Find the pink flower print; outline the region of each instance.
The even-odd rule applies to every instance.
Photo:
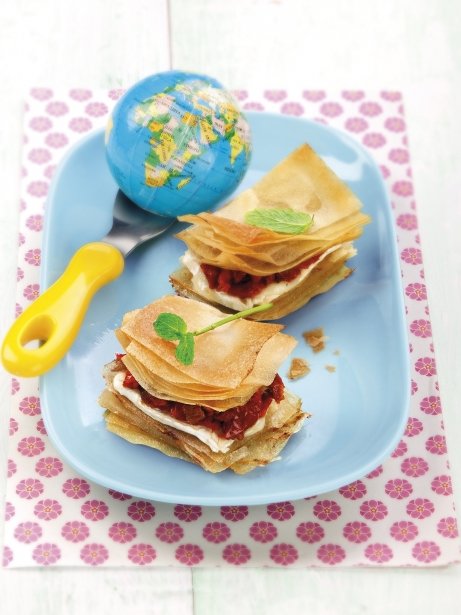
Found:
[[[15,462],[11,459],[8,459],[7,470],[7,477],[10,478],[15,474],[17,470],[17,466]]]
[[[141,522],[145,522],[151,520],[155,516],[156,512],[155,508],[150,502],[144,501],[133,501],[129,506],[127,511],[129,517],[135,521]]]
[[[18,236],[18,245],[20,246],[24,244],[25,242],[25,236],[21,233],[19,233]],[[28,220],[27,222],[26,220],[26,226],[27,224]]]
[[[411,231],[417,229],[417,217],[413,214],[401,214],[397,219],[397,224],[400,228]]]
[[[156,559],[157,555],[155,549],[151,545],[143,543],[139,543],[131,546],[128,552],[128,557],[131,562],[137,565],[144,565],[149,564]]]
[[[427,298],[426,285],[419,283],[411,283],[406,287],[405,292],[408,297],[414,300],[419,301],[426,300]]]
[[[42,529],[40,525],[34,522],[28,522],[19,523],[14,532],[14,535],[17,540],[23,543],[28,544],[36,541],[40,539],[42,535]]]
[[[11,380],[11,394],[14,395],[20,390],[20,385],[19,381],[15,378],[13,377]]]
[[[36,428],[39,433],[43,435],[45,435],[47,434],[46,429],[44,425],[43,419],[40,419],[37,423]]]
[[[85,108],[86,113],[91,116],[94,117],[99,117],[103,116],[108,112],[108,108],[107,107],[104,103],[98,102],[90,102]]]
[[[29,301],[33,301],[38,298],[38,297],[40,293],[40,289],[39,284],[35,283],[34,284],[30,284],[26,286],[23,292],[23,296]]]
[[[17,446],[17,450],[24,456],[28,457],[32,457],[38,455],[44,451],[45,445],[42,439],[38,437],[33,436],[29,436],[21,439]]]
[[[275,102],[280,102],[280,101],[285,99],[288,93],[284,90],[267,90],[265,91],[264,92],[264,97],[268,100]]]
[[[137,535],[137,531],[135,527],[130,523],[122,522],[116,522],[111,525],[108,531],[108,534],[111,539],[118,543],[124,544],[125,543],[130,542],[135,539]]]
[[[99,521],[107,517],[109,513],[109,509],[106,503],[102,501],[93,499],[94,500],[89,500],[82,504],[81,509],[81,514],[87,519],[93,521]]]
[[[243,105],[243,109],[249,111],[260,111],[264,110],[264,106],[261,103],[257,102],[248,102]]]
[[[388,545],[381,543],[376,543],[374,544],[369,544],[366,548],[364,552],[365,557],[371,561],[379,564],[388,562],[393,558],[393,554],[392,550]]]
[[[378,521],[383,519],[387,516],[388,510],[386,506],[382,501],[376,500],[367,500],[361,504],[360,509],[360,513],[365,519],[373,521]]]
[[[371,479],[375,478],[382,474],[383,473],[383,469],[382,465],[379,465],[378,467],[373,470],[373,471],[366,475],[366,478]]]
[[[51,89],[47,88],[32,88],[30,91],[30,95],[37,100],[38,100],[42,101],[47,100],[52,97],[53,93]]]
[[[453,494],[452,488],[452,484],[451,477],[447,475],[441,475],[436,477],[435,477],[431,483],[431,489],[439,495],[445,495],[445,496]]]
[[[23,398],[19,404],[19,409],[23,414],[31,416],[39,415],[41,411],[40,403],[40,399],[35,396],[28,396]]]
[[[418,319],[413,321],[410,325],[410,329],[412,333],[418,337],[426,338],[432,336],[431,324],[430,321],[423,319]]]
[[[342,513],[341,508],[335,501],[329,500],[319,500],[314,506],[313,511],[315,516],[322,520],[327,521],[333,521],[337,519]]]
[[[233,89],[232,94],[236,99],[240,101],[246,99],[248,96],[248,92],[245,90],[234,90]]]
[[[325,532],[322,526],[316,522],[307,521],[309,522],[303,522],[299,524],[296,530],[296,534],[299,539],[310,544],[313,544],[320,541],[324,538]]]
[[[367,133],[363,138],[363,143],[367,146],[371,148],[378,148],[383,146],[386,142],[385,137],[381,133],[377,133],[373,132],[374,133]]]
[[[423,413],[430,415],[438,415],[442,412],[441,406],[441,402],[440,397],[436,396],[429,396],[422,399],[420,403],[420,408]]]
[[[390,535],[396,540],[402,542],[408,542],[415,539],[418,535],[419,532],[417,526],[411,521],[399,521],[393,523],[390,528]]]
[[[286,566],[293,564],[298,558],[298,551],[293,545],[285,543],[281,543],[273,545],[270,551],[270,557],[275,563],[279,565]]]
[[[40,496],[44,489],[43,484],[39,480],[31,478],[21,480],[16,487],[16,492],[21,498],[30,500]]]
[[[408,449],[406,442],[402,440],[401,440],[391,455],[392,458],[395,458],[400,457],[406,454]]]
[[[92,96],[92,92],[91,91],[87,89],[75,88],[76,89],[71,89],[69,93],[70,97],[75,100],[81,102],[88,100]]]
[[[123,501],[127,500],[132,499],[132,496],[120,492],[109,488],[108,493],[116,500]]]
[[[419,435],[423,430],[423,425],[419,419],[412,417],[411,416],[408,420],[404,435],[407,437],[413,437]]]
[[[302,96],[307,100],[308,100],[312,102],[317,102],[324,99],[326,95],[324,91],[318,90],[306,90],[302,92]]]
[[[35,148],[30,151],[28,156],[29,160],[37,164],[45,164],[51,159],[51,155],[47,149],[41,148]]]
[[[389,169],[385,166],[384,165],[380,165],[380,167],[381,173],[384,179],[386,179],[389,177],[390,173]]]
[[[59,548],[56,544],[52,543],[42,543],[35,547],[32,554],[32,558],[40,565],[46,566],[54,564],[59,560],[61,556],[61,552]]]
[[[380,94],[383,99],[389,101],[393,102],[401,100],[401,93],[396,91],[382,91]]]
[[[367,491],[365,484],[361,480],[357,480],[339,489],[339,493],[344,497],[351,500],[355,500],[360,499],[366,495]]]
[[[344,99],[353,102],[360,100],[365,96],[364,92],[356,90],[346,90],[341,92],[341,94]]]
[[[346,121],[345,125],[346,129],[350,131],[350,132],[357,133],[362,132],[368,128],[368,123],[362,118],[350,118]]]
[[[440,548],[435,542],[431,541],[423,541],[415,544],[412,550],[412,556],[418,561],[422,563],[430,563],[438,559],[441,554]]]
[[[92,125],[91,121],[87,118],[83,117],[79,117],[77,118],[72,118],[69,124],[69,128],[73,131],[78,133],[82,133],[87,131],[91,129]]]
[[[19,426],[17,422],[14,418],[11,417],[9,423],[9,435],[11,436],[18,431]]]
[[[65,134],[61,133],[49,133],[45,139],[45,143],[49,146],[53,148],[58,148],[63,147],[68,144],[68,139]]]
[[[177,542],[183,538],[184,532],[182,528],[179,524],[172,522],[165,522],[160,524],[156,530],[156,535],[159,540],[163,542],[171,544]]]
[[[62,507],[60,503],[56,500],[47,498],[36,503],[34,510],[34,514],[40,519],[47,521],[53,520],[57,518],[62,512]]]
[[[62,490],[64,494],[68,497],[72,499],[79,499],[84,497],[88,495],[90,491],[90,485],[86,480],[78,478],[72,478],[66,480],[63,485]]]
[[[423,476],[428,471],[429,467],[428,463],[424,459],[420,457],[409,457],[402,461],[401,467],[401,471],[407,476],[412,477],[416,477]]]
[[[329,543],[321,545],[317,551],[317,558],[324,563],[330,565],[335,565],[341,563],[345,559],[346,555],[345,550],[339,545]]]
[[[113,89],[109,90],[108,95],[112,100],[117,100],[124,94],[125,90],[126,89],[119,88],[117,89]]]
[[[229,527],[225,524],[220,522],[210,522],[204,526],[202,534],[205,539],[209,542],[217,544],[228,540],[231,534]]]
[[[391,117],[393,118],[388,118],[385,122],[385,126],[389,131],[394,132],[401,132],[405,131],[406,125],[405,127],[405,123],[401,118],[395,117]]]
[[[457,538],[459,534],[458,533],[457,520],[453,517],[447,517],[440,520],[437,525],[437,529],[438,533],[447,538]]]
[[[324,115],[328,117],[337,117],[344,111],[341,105],[337,103],[333,102],[324,102],[320,107],[320,112]]]
[[[56,169],[56,165],[50,165],[46,167],[44,171],[44,176],[50,179],[52,178]]]
[[[401,259],[406,263],[414,265],[418,265],[422,264],[422,251],[418,248],[405,248],[401,253]]]
[[[303,115],[304,111],[304,107],[300,104],[296,102],[287,102],[283,104],[281,108],[281,112],[288,115],[299,116]]]
[[[56,101],[51,101],[46,107],[46,112],[50,115],[58,117],[66,114],[69,110],[68,106],[64,102]]]
[[[39,248],[35,248],[27,251],[25,255],[25,261],[31,265],[36,266],[40,266],[41,262],[41,251]]]
[[[15,309],[15,316],[18,317],[23,311],[23,310],[22,306],[17,303],[16,302]]]
[[[385,487],[385,492],[392,498],[400,500],[409,497],[413,491],[413,488],[410,482],[405,479],[400,479],[392,479],[386,482]]]
[[[174,514],[179,520],[187,522],[191,522],[195,521],[200,518],[202,514],[202,510],[200,506],[192,505],[182,505],[180,504],[175,506],[174,510]]]
[[[394,183],[392,187],[392,191],[396,194],[400,196],[407,197],[413,195],[413,186],[411,182],[406,180],[401,180]]]
[[[434,505],[431,501],[426,498],[417,498],[407,503],[406,509],[407,513],[413,518],[419,519],[423,519],[431,515],[434,511]]]
[[[52,127],[52,123],[50,119],[46,117],[33,117],[29,123],[31,129],[37,132],[45,132]]]
[[[72,543],[76,543],[81,542],[87,539],[90,533],[88,526],[84,522],[76,521],[69,521],[64,524],[61,530],[61,534],[64,539]]]
[[[199,563],[203,560],[204,556],[202,549],[197,545],[188,543],[179,546],[175,552],[175,556],[176,560],[185,565],[191,566],[195,565]]]
[[[2,565],[3,567],[7,567],[13,560],[13,553],[10,547],[9,547],[5,545],[3,548],[3,552]]]
[[[343,529],[343,534],[346,539],[351,542],[358,544],[366,541],[371,538],[371,530],[368,525],[362,522],[358,521],[353,521],[346,524]]]
[[[278,531],[274,524],[270,522],[262,521],[257,521],[251,525],[249,531],[249,535],[257,542],[263,543],[272,542],[278,535]]]
[[[417,360],[415,366],[416,371],[418,371],[421,375],[426,376],[432,376],[436,374],[436,367],[434,358],[430,357],[422,357]]]
[[[103,544],[94,543],[90,543],[83,546],[80,552],[80,559],[85,563],[92,566],[97,566],[102,564],[108,559],[109,553],[107,549]]]
[[[229,521],[237,522],[242,520],[248,515],[249,511],[248,506],[221,506],[220,513],[222,517]]]
[[[5,521],[9,521],[15,514],[15,508],[9,501],[5,502],[5,516],[4,514]]]
[[[382,108],[378,103],[374,102],[363,102],[359,107],[359,111],[364,115],[370,117],[374,117],[382,113]]]
[[[393,148],[389,153],[389,159],[394,162],[398,164],[405,164],[409,162],[409,154],[408,150],[401,148]]]
[[[228,545],[223,549],[222,558],[230,564],[237,565],[241,565],[246,563],[250,560],[251,556],[251,552],[246,545],[237,543]]]
[[[280,502],[267,505],[267,514],[273,519],[281,521],[284,521],[289,519],[295,515],[295,509],[292,503],[287,501],[283,502]]]
[[[39,214],[37,214],[29,217],[26,221],[26,226],[30,229],[38,232],[42,230],[43,224],[43,216]],[[25,240],[25,237],[23,242],[22,240],[23,244]],[[21,246],[21,241],[20,244]]]

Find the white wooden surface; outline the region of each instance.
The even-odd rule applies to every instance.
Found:
[[[461,129],[461,8],[456,0],[236,0],[171,0],[171,48],[174,67],[212,73],[230,88],[265,87],[400,89],[404,90],[416,195],[444,413],[458,509],[461,505],[461,460],[458,443],[461,438],[461,414],[458,408],[461,391],[461,321],[458,317],[461,291],[461,250],[458,231],[461,227],[461,152],[458,145]],[[225,615],[232,613],[272,615],[285,608],[292,613],[354,615],[359,613],[403,615],[455,614],[460,608],[454,591],[461,585],[461,568],[424,570],[202,570],[193,572],[193,596],[190,572],[182,570],[0,570],[1,611],[10,615],[41,614],[122,613]],[[4,334],[13,311],[14,299],[22,94],[32,85],[78,85],[96,87],[127,85],[146,75],[165,68],[168,63],[166,2],[162,0],[12,0],[0,2],[0,163],[2,186],[0,213],[0,336]],[[1,417],[1,464],[4,469],[9,387],[9,377],[2,373],[0,381]],[[0,471],[0,490],[4,473]]]

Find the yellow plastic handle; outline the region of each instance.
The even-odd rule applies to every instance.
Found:
[[[18,317],[5,337],[2,349],[2,361],[6,370],[15,375],[29,377],[41,375],[54,367],[68,351],[77,335],[90,301],[97,290],[120,275],[124,267],[124,258],[117,249],[106,243],[96,242],[84,245],[74,255],[61,277]],[[27,348],[25,344],[37,339],[43,343],[36,348]]]

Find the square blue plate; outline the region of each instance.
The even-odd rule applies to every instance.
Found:
[[[301,119],[259,113],[248,115],[252,130],[254,150],[250,168],[240,189],[248,187],[303,142],[308,142],[364,202],[364,211],[373,217],[357,244],[358,254],[351,262],[355,274],[284,320],[286,331],[300,341],[293,355],[307,359],[313,369],[308,376],[286,385],[303,400],[303,408],[313,415],[300,432],[291,438],[278,461],[241,477],[229,471],[213,475],[192,464],[173,459],[147,447],[130,444],[106,430],[97,398],[103,387],[102,368],[120,349],[113,333],[125,312],[145,305],[171,291],[168,280],[186,246],[174,237],[177,228],[141,247],[128,257],[123,276],[96,294],[77,339],[67,356],[50,372],[41,378],[41,394],[44,420],[49,435],[58,451],[80,474],[104,486],[147,499],[205,505],[258,504],[307,497],[332,490],[367,474],[389,456],[402,434],[406,420],[410,383],[405,321],[396,241],[388,198],[378,168],[362,147],[349,137],[328,127]],[[42,288],[49,286],[62,272],[76,249],[85,243],[101,239],[111,228],[113,202],[117,189],[106,164],[102,132],[96,132],[77,144],[59,166],[48,201],[43,251]],[[314,355],[301,336],[302,332],[321,325],[329,339],[325,351]],[[325,370],[326,363],[337,367],[333,374]],[[285,378],[289,360],[279,370]]]

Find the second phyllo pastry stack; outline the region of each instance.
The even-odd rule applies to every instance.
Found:
[[[300,399],[286,390],[276,371],[297,343],[292,337],[281,333],[282,326],[245,320],[235,320],[195,338],[195,355],[192,363],[187,365],[177,359],[175,352],[178,343],[161,338],[152,327],[162,313],[173,314],[184,320],[189,331],[199,331],[227,316],[212,306],[181,297],[165,296],[146,307],[126,314],[116,334],[125,352],[105,367],[106,387],[100,398],[100,403],[106,410],[105,418],[108,429],[130,442],[151,446],[168,455],[193,462],[210,471],[217,472],[229,468],[241,474],[274,460],[291,435],[300,429],[306,416],[300,409]]]
[[[355,195],[308,145],[303,145],[292,153],[251,188],[214,213],[183,216],[181,220],[193,224],[177,236],[186,243],[188,250],[182,258],[182,267],[171,276],[171,282],[179,294],[237,311],[270,301],[274,304],[271,310],[252,317],[256,319],[269,320],[280,318],[303,306],[314,296],[327,291],[352,272],[345,262],[356,254],[353,242],[360,234],[369,217],[361,212],[362,204]],[[306,214],[311,218],[311,225],[302,232],[282,232],[248,223],[248,215],[256,210],[275,209],[282,213],[289,210]]]

